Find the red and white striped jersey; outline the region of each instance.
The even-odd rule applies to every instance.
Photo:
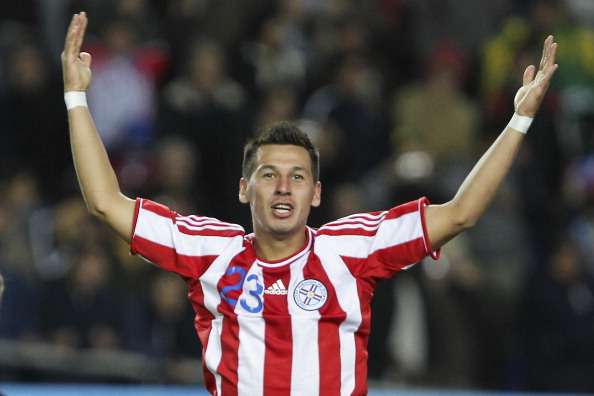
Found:
[[[187,282],[190,300],[196,313],[195,326],[203,348],[203,367],[206,387],[212,395],[367,395],[367,344],[370,328],[370,304],[376,281],[382,278],[387,278],[430,255],[436,259],[438,253],[431,248],[424,221],[426,197],[385,211],[352,215],[327,224],[316,230],[306,226],[307,242],[299,251],[286,259],[270,262],[258,258],[253,245],[254,234],[246,235],[241,226],[202,216],[182,216],[164,206],[145,199],[137,199],[131,250],[164,269],[181,275]]]

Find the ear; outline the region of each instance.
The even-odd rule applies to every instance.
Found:
[[[248,184],[246,179],[242,177],[239,181],[239,201],[244,204],[250,203],[247,194],[247,184]]]
[[[319,207],[321,203],[321,200],[322,186],[320,181],[317,181],[315,185],[314,192],[314,194],[311,205],[313,207]]]

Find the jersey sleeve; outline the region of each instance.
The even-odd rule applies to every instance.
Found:
[[[213,218],[197,216],[182,216],[163,205],[146,199],[137,198],[136,202],[130,247],[131,253],[139,255],[161,268],[178,274],[187,277],[195,278],[201,275],[212,262],[237,238],[243,239],[245,232],[241,226],[234,224],[222,222]]]
[[[334,249],[336,254],[340,255],[355,276],[365,278],[389,278],[399,271],[407,268],[419,262],[427,256],[438,259],[440,250],[433,250],[428,236],[425,219],[425,208],[430,202],[425,197],[392,208],[386,211],[357,214],[346,217],[322,226],[317,233],[319,238],[327,238],[329,249]]]

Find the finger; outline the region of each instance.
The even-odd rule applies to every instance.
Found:
[[[540,64],[539,65],[539,70],[543,70],[546,64],[549,52],[551,41],[552,43],[552,37],[550,34],[545,40],[543,46],[543,50]]]
[[[78,22],[78,26],[75,37],[74,41],[75,51],[75,57],[78,59],[82,45],[84,39],[84,35],[86,30],[87,22],[86,14],[83,12],[79,13],[77,18]]]
[[[557,49],[558,49],[558,44],[554,42],[554,43],[551,44],[551,46],[548,57],[548,66],[550,67],[555,65]]]
[[[554,74],[558,68],[558,64],[553,64],[545,74],[544,79],[545,79],[547,83],[551,80]]]
[[[74,14],[69,25],[65,39],[64,48],[64,52],[67,58],[71,58],[73,54],[72,47],[73,49],[73,42],[77,24],[78,24],[77,18],[77,14]]]
[[[533,81],[535,75],[535,71],[536,69],[534,65],[529,65],[525,70],[523,77],[523,85],[525,86],[529,84]]]
[[[92,59],[91,55],[89,53],[85,52],[81,52],[80,54],[80,58],[82,62],[85,66],[90,68],[91,67]]]

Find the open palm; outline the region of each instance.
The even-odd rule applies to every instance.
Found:
[[[539,108],[549,86],[550,81],[558,66],[555,62],[557,48],[558,44],[554,41],[554,37],[549,35],[544,42],[542,57],[537,72],[534,65],[527,66],[523,76],[523,85],[518,91],[515,96],[514,103],[516,113],[523,116],[534,117]]]
[[[64,86],[64,91],[84,91],[89,87],[91,80],[91,54],[84,52],[80,52],[88,21],[85,13],[82,12],[73,16],[66,35],[64,49],[61,55],[62,66]]]

